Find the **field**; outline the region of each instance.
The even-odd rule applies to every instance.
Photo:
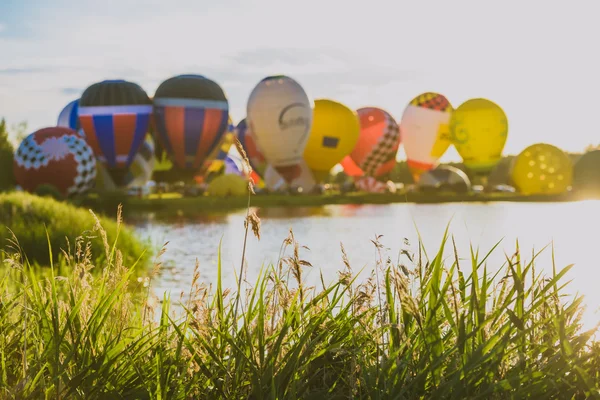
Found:
[[[358,282],[342,248],[336,249],[346,264],[335,284],[306,287],[302,273],[312,265],[302,255],[304,251],[290,230],[277,265],[264,266],[261,276],[252,284],[241,281],[235,289],[222,287],[220,277],[215,287],[206,287],[196,274],[187,292],[176,298],[156,298],[152,291],[152,279],[161,268],[159,251],[148,279],[132,279],[142,265],[119,255],[119,241],[104,241],[103,256],[81,250],[68,257],[58,253],[44,270],[29,264],[19,249],[7,249],[0,277],[0,398],[96,399],[105,398],[165,399],[415,399],[600,398],[600,347],[591,331],[582,331],[580,320],[583,299],[564,296],[564,277],[570,267],[553,266],[551,276],[542,276],[535,259],[524,261],[518,246],[502,267],[493,276],[485,263],[489,254],[456,255],[450,260],[442,258],[444,247],[454,247],[452,236],[446,235],[438,249],[426,249],[420,244],[393,261],[378,240],[372,241],[377,251],[376,267],[366,281]],[[260,235],[260,220],[249,213],[246,234]],[[99,237],[106,235],[101,224],[93,223]]]

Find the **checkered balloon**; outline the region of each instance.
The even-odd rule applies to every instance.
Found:
[[[355,186],[361,191],[372,193],[385,193],[388,188],[387,184],[379,181],[373,177],[367,176],[358,179],[355,183]]]
[[[395,163],[395,159],[400,143],[400,133],[398,124],[391,115],[382,109],[372,107],[368,107],[357,110],[361,123],[361,136],[357,145],[351,155],[351,157],[354,161],[367,176],[379,176],[389,172]],[[387,165],[391,162],[391,166]]]
[[[96,161],[92,150],[83,137],[73,130],[65,127],[52,127],[39,130],[26,137],[21,143],[15,155],[14,164],[14,173],[18,184],[25,190],[32,192],[40,185],[47,184],[53,185],[65,196],[84,194],[94,186],[96,175]]]

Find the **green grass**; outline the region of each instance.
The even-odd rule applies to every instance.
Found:
[[[149,257],[143,252],[145,244],[138,240],[131,229],[104,217],[98,218],[88,210],[55,200],[49,197],[40,197],[22,192],[0,193],[0,249],[15,248],[15,237],[23,253],[32,264],[49,265],[50,261],[47,233],[52,247],[52,255],[55,260],[65,255],[73,254],[87,242],[90,246],[89,250],[94,257],[94,262],[102,263],[109,255],[114,243],[118,239],[121,252],[125,262],[130,265],[141,256],[144,263]],[[117,206],[111,213],[116,214]],[[98,229],[101,223],[103,230]],[[100,233],[105,232],[105,236]]]
[[[93,257],[82,252],[67,260],[69,275],[58,275],[54,266],[49,277],[41,277],[15,254],[9,254],[10,268],[6,268],[0,281],[0,398],[53,399],[398,399],[451,399],[598,398],[600,385],[600,351],[590,332],[581,331],[582,298],[564,298],[564,277],[570,266],[543,277],[535,260],[524,262],[518,248],[503,266],[486,266],[487,256],[472,251],[469,261],[443,259],[444,249],[454,243],[447,235],[429,257],[421,244],[394,263],[376,238],[373,243],[377,250],[376,266],[368,280],[359,283],[342,247],[340,256],[345,266],[334,283],[313,288],[306,286],[301,275],[311,264],[300,256],[301,247],[290,231],[279,264],[265,268],[252,286],[243,285],[234,291],[221,287],[221,262],[215,288],[201,284],[197,270],[187,295],[180,299],[164,298],[160,309],[149,289],[145,296],[132,296],[130,277],[136,269],[114,253],[105,259],[99,276],[90,273]],[[260,235],[259,219],[249,213],[247,228]]]

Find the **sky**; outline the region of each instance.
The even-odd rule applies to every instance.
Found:
[[[0,0],[0,117],[5,117],[9,125],[27,120],[29,131],[56,124],[58,114],[67,103],[79,97],[88,85],[106,79],[125,79],[138,83],[152,96],[160,83],[171,76],[186,73],[202,74],[218,82],[227,93],[234,122],[245,117],[246,102],[252,89],[265,76],[283,73],[296,79],[313,99],[330,98],[355,109],[369,105],[384,108],[399,121],[408,101],[424,91],[443,93],[455,108],[470,98],[484,97],[502,106],[509,120],[509,133],[505,149],[506,154],[516,154],[532,143],[550,143],[569,151],[581,151],[589,144],[600,144],[600,23],[600,3],[596,0],[581,1],[529,0],[476,1],[458,0],[368,0],[305,0],[292,2],[272,0],[71,0]],[[454,149],[445,154],[443,161],[460,160]]]

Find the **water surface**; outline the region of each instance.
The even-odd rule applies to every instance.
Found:
[[[489,203],[403,204],[375,205],[337,205],[301,208],[265,208],[256,210],[261,220],[261,240],[249,234],[246,252],[248,266],[247,279],[252,282],[263,265],[277,262],[283,241],[292,229],[296,239],[311,250],[301,249],[300,256],[312,263],[313,268],[305,268],[308,284],[317,284],[320,270],[327,282],[337,278],[337,271],[343,268],[340,246],[343,242],[353,269],[371,271],[377,259],[376,249],[371,240],[381,234],[380,242],[389,249],[384,254],[396,259],[400,250],[408,248],[404,239],[408,239],[410,250],[416,251],[419,233],[431,258],[438,249],[447,226],[454,237],[465,268],[469,267],[469,245],[473,246],[484,254],[500,240],[500,245],[487,262],[489,270],[498,269],[505,261],[505,254],[514,255],[517,238],[524,258],[530,259],[533,252],[553,243],[557,267],[576,264],[568,277],[573,279],[569,291],[585,294],[588,309],[588,322],[597,317],[590,317],[600,306],[599,267],[597,257],[600,241],[597,228],[600,224],[600,201],[554,203],[493,202]],[[241,261],[246,210],[228,213],[210,214],[193,219],[182,218],[170,221],[153,220],[151,216],[144,220],[136,222],[136,229],[142,236],[158,246],[170,241],[163,259],[166,267],[153,285],[157,295],[169,290],[174,298],[189,288],[196,260],[200,265],[201,280],[210,283],[216,282],[218,249],[220,241],[224,286],[235,287],[235,277]],[[537,270],[552,271],[551,252],[549,248],[540,255],[536,265]],[[449,245],[446,256],[453,257]]]

